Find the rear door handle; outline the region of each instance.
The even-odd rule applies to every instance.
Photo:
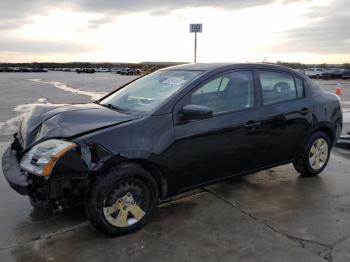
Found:
[[[280,114],[278,115],[277,115],[272,119],[276,122],[284,122],[288,120],[287,117],[287,115],[285,114]]]
[[[245,124],[245,125],[244,127],[248,129],[255,129],[261,125],[261,122],[249,121]]]

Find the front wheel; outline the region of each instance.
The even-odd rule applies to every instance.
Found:
[[[112,169],[108,172],[97,179],[93,185],[85,204],[85,208],[88,216],[93,226],[105,233],[114,236],[132,232],[140,228],[148,222],[155,210],[158,204],[159,193],[157,184],[151,174],[138,165],[130,163],[127,163]]]
[[[312,134],[305,146],[301,155],[297,160],[293,162],[295,169],[303,176],[315,176],[319,174],[324,170],[328,163],[330,155],[331,148],[331,144],[329,136],[325,132],[319,131]]]

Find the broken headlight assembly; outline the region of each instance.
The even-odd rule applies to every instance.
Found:
[[[58,160],[67,152],[76,146],[76,144],[71,142],[55,139],[51,139],[46,141],[45,141],[34,146],[24,155],[21,161],[20,166],[23,170],[36,175],[40,176],[49,177],[53,168]]]

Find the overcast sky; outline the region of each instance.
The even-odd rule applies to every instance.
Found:
[[[187,0],[132,0],[128,1],[114,0],[0,0],[0,62],[53,62],[84,61],[99,62],[188,61],[193,61],[193,41],[194,35],[189,33],[189,23],[203,23],[203,33],[198,35],[198,62],[262,62],[266,57],[268,61],[295,61],[309,63],[341,63],[350,62],[350,0]]]

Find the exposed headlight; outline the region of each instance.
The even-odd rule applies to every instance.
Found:
[[[43,142],[35,146],[28,151],[23,157],[20,164],[21,168],[26,171],[37,175],[46,177],[50,176],[52,170],[54,166],[59,159],[61,157],[67,152],[77,146],[74,143],[66,141],[54,139],[52,139]]]

